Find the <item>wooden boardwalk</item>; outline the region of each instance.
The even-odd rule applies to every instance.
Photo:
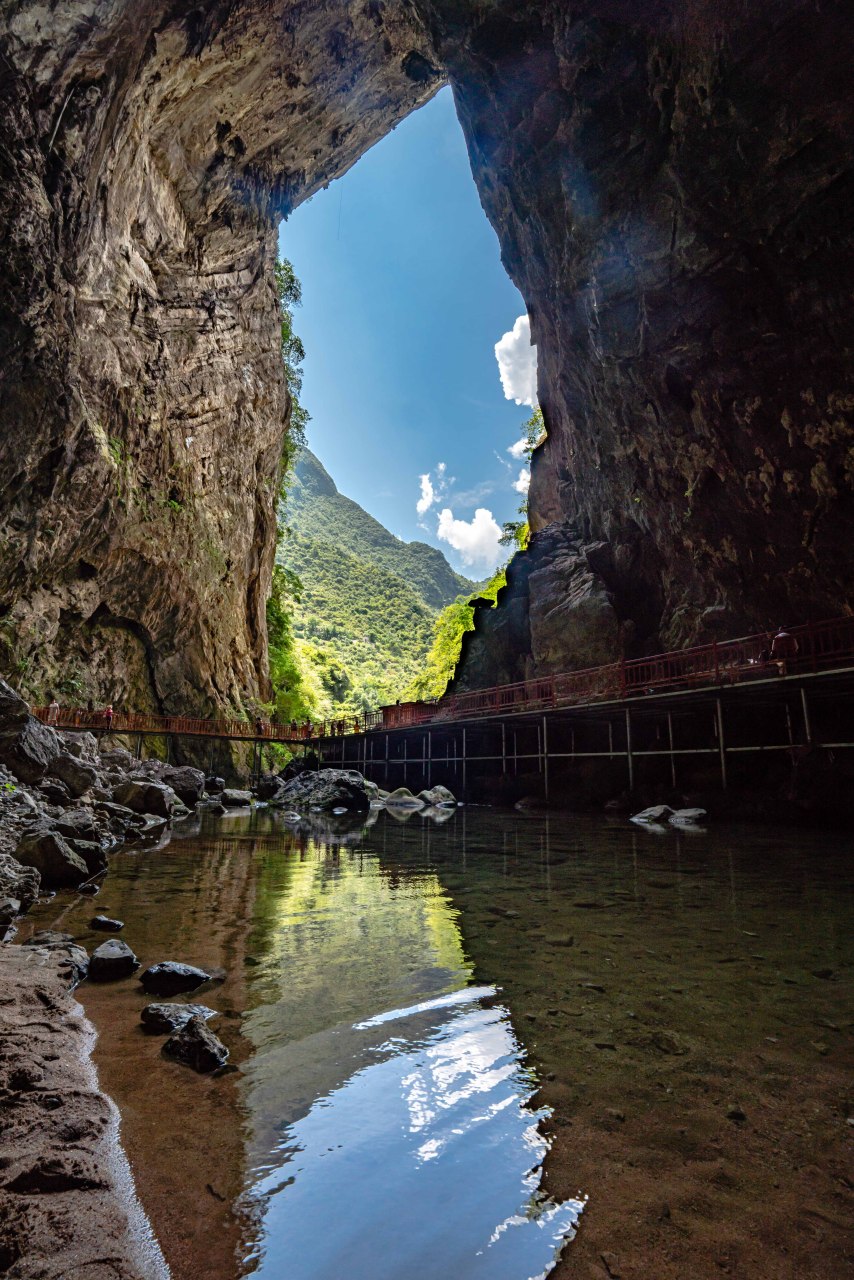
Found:
[[[675,786],[679,756],[711,756],[718,762],[723,786],[727,787],[728,761],[743,753],[786,751],[815,744],[842,751],[854,746],[851,710],[854,705],[854,616],[790,628],[799,648],[795,660],[784,662],[762,660],[771,638],[762,634],[486,689],[450,695],[433,702],[399,703],[357,716],[306,724],[157,715],[117,710],[108,726],[104,712],[62,707],[53,721],[58,727],[137,736],[156,736],[247,742],[260,749],[266,742],[317,750],[325,762],[372,771],[394,786],[412,774],[428,782],[439,772],[464,786],[472,764],[505,774],[536,767],[548,796],[550,762],[623,758],[629,786],[634,786],[638,766],[643,757],[667,757]],[[51,724],[49,708],[41,707],[34,714]],[[820,730],[810,701],[823,708]]]

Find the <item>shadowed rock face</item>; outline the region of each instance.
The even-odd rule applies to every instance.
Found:
[[[495,610],[482,614],[483,642],[472,641],[458,681],[462,687],[578,664],[576,649],[600,662],[616,656],[602,601],[609,596],[625,653],[679,646],[718,633],[843,612],[852,595],[852,329],[852,111],[847,65],[854,23],[851,8],[835,3],[819,12],[799,0],[753,5],[698,1],[684,5],[596,3],[476,6],[436,2],[431,7],[437,51],[453,85],[483,204],[500,237],[504,263],[527,300],[539,356],[539,386],[549,437],[535,455],[530,497],[533,546]],[[578,547],[576,581],[590,568],[589,546],[599,543],[595,579],[586,593],[564,589],[569,560],[554,560],[559,540]],[[561,610],[566,638],[563,656],[551,642]],[[534,598],[544,592],[555,599],[543,618]],[[511,672],[501,657],[514,649],[520,654]]]
[[[852,297],[850,8],[789,0],[671,5],[452,0],[204,4],[79,0],[51,13],[26,0],[5,20],[0,268],[12,284],[0,301],[0,337],[5,353],[0,390],[0,590],[10,662],[28,661],[33,688],[79,673],[87,690],[143,708],[218,710],[266,689],[264,605],[273,554],[276,479],[288,409],[279,356],[272,276],[277,218],[337,174],[448,78],[452,82],[482,202],[501,240],[503,260],[530,306],[549,439],[534,458],[531,498],[532,547],[508,590],[463,667],[461,683],[482,683],[695,640],[710,632],[839,612],[851,589]]]

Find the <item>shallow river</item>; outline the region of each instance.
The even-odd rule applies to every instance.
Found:
[[[164,848],[117,854],[97,903],[63,895],[36,908],[35,924],[66,928],[91,948],[104,938],[87,929],[93,908],[126,921],[122,935],[144,963],[173,958],[225,970],[225,977],[190,997],[220,1011],[212,1026],[231,1050],[231,1069],[207,1079],[161,1057],[162,1038],[143,1034],[138,1015],[146,1001],[136,980],[80,987],[79,997],[99,1031],[97,1069],[122,1112],[123,1134],[142,1198],[176,1277],[255,1275],[285,1280],[521,1280],[544,1276],[832,1276],[846,1262],[845,1085],[851,1026],[845,995],[851,964],[850,840],[841,836],[727,828],[703,833],[640,830],[623,822],[462,809],[440,825],[417,815],[404,824],[383,813],[367,828],[332,819],[295,830],[270,810],[184,825]]]

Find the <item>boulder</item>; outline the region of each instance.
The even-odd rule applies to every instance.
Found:
[[[450,790],[440,785],[436,785],[430,789],[421,791],[419,796],[427,805],[435,807],[455,806],[457,803],[456,799]]]
[[[127,977],[139,967],[140,962],[127,944],[117,939],[111,939],[97,947],[92,954],[89,965],[89,978],[93,981],[107,981]]]
[[[97,741],[94,735],[87,731],[58,730],[64,751],[77,758],[95,764],[99,759]]]
[[[387,806],[395,807],[403,809],[422,809],[425,805],[425,801],[421,797],[417,797],[406,787],[398,787],[388,795],[385,802]]]
[[[27,704],[5,681],[0,680],[0,763],[5,764],[20,781],[27,783],[36,783],[43,778],[50,764],[61,753],[60,741],[55,731],[42,723],[30,714]]]
[[[50,930],[42,930],[33,935],[22,945],[47,953],[58,953],[63,961],[64,975],[68,980],[71,987],[86,978],[89,965],[89,957],[84,948],[75,942],[72,934]]]
[[[71,838],[66,840],[72,851],[84,861],[90,877],[107,868],[108,862],[106,851],[99,842]]]
[[[137,762],[132,754],[124,748],[115,748],[108,751],[100,753],[100,758],[103,765],[123,773],[132,768]]]
[[[219,1016],[217,1012],[202,1004],[154,1003],[146,1006],[141,1011],[140,1018],[144,1031],[153,1034],[172,1034],[182,1029],[194,1017],[199,1017],[206,1021],[212,1018]]]
[[[90,920],[90,928],[97,931],[112,932],[119,932],[124,928],[124,924],[121,920],[114,919],[104,915],[97,915]]]
[[[254,789],[255,794],[261,801],[270,801],[277,798],[278,794],[283,788],[285,784],[284,780],[275,775],[267,775],[260,778]]]
[[[153,815],[167,819],[171,818],[177,798],[172,788],[161,783],[145,780],[127,780],[114,788],[112,794],[114,802],[130,809],[137,813]]]
[[[67,810],[51,824],[55,830],[68,839],[78,839],[88,841],[97,841],[101,834],[91,811],[83,806]]]
[[[638,823],[660,823],[666,821],[673,812],[672,808],[667,805],[655,805],[647,808],[634,815],[631,816],[630,821]]]
[[[205,791],[211,795],[219,795],[225,788],[225,782],[223,778],[216,776],[209,776],[205,778]]]
[[[73,803],[70,793],[65,785],[57,779],[46,776],[37,786],[37,790],[46,803],[53,805],[63,806]]]
[[[27,911],[38,897],[41,879],[39,871],[33,867],[25,866],[10,854],[0,853],[0,898],[20,901],[22,911]]]
[[[163,1053],[200,1073],[207,1073],[217,1070],[226,1064],[229,1056],[229,1051],[212,1031],[208,1028],[204,1016],[196,1015],[189,1020],[183,1028],[169,1039],[163,1046]]]
[[[67,752],[63,752],[52,760],[48,768],[48,775],[57,779],[63,783],[73,798],[78,798],[85,794],[96,782],[98,775],[92,766],[84,763]]]
[[[181,802],[189,808],[193,808],[202,797],[205,789],[205,779],[202,771],[190,766],[168,766],[161,770],[159,775],[160,781],[172,788]]]
[[[212,975],[201,969],[179,962],[161,962],[151,966],[143,972],[140,979],[143,989],[147,994],[164,995],[174,995],[195,989],[211,979]]]
[[[323,769],[318,771],[303,771],[284,783],[278,794],[275,802],[277,806],[302,810],[329,811],[339,808],[366,812],[370,806],[370,800],[361,775],[355,771],[345,770]]]
[[[221,793],[220,798],[221,803],[228,807],[246,807],[252,804],[252,793],[247,790],[225,788]]]
[[[40,873],[42,886],[52,888],[77,885],[88,878],[90,873],[83,859],[73,851],[63,836],[49,828],[41,826],[24,834],[17,845],[14,857],[24,866],[33,867]]]

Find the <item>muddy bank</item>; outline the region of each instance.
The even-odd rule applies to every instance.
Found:
[[[70,991],[74,975],[68,952],[28,946],[0,946],[0,1092],[4,1117],[0,1147],[0,1269],[12,1280],[58,1280],[78,1276],[95,1280],[165,1280],[169,1273],[136,1195],[128,1163],[119,1141],[118,1111],[100,1090],[90,1056],[96,1035]]]

